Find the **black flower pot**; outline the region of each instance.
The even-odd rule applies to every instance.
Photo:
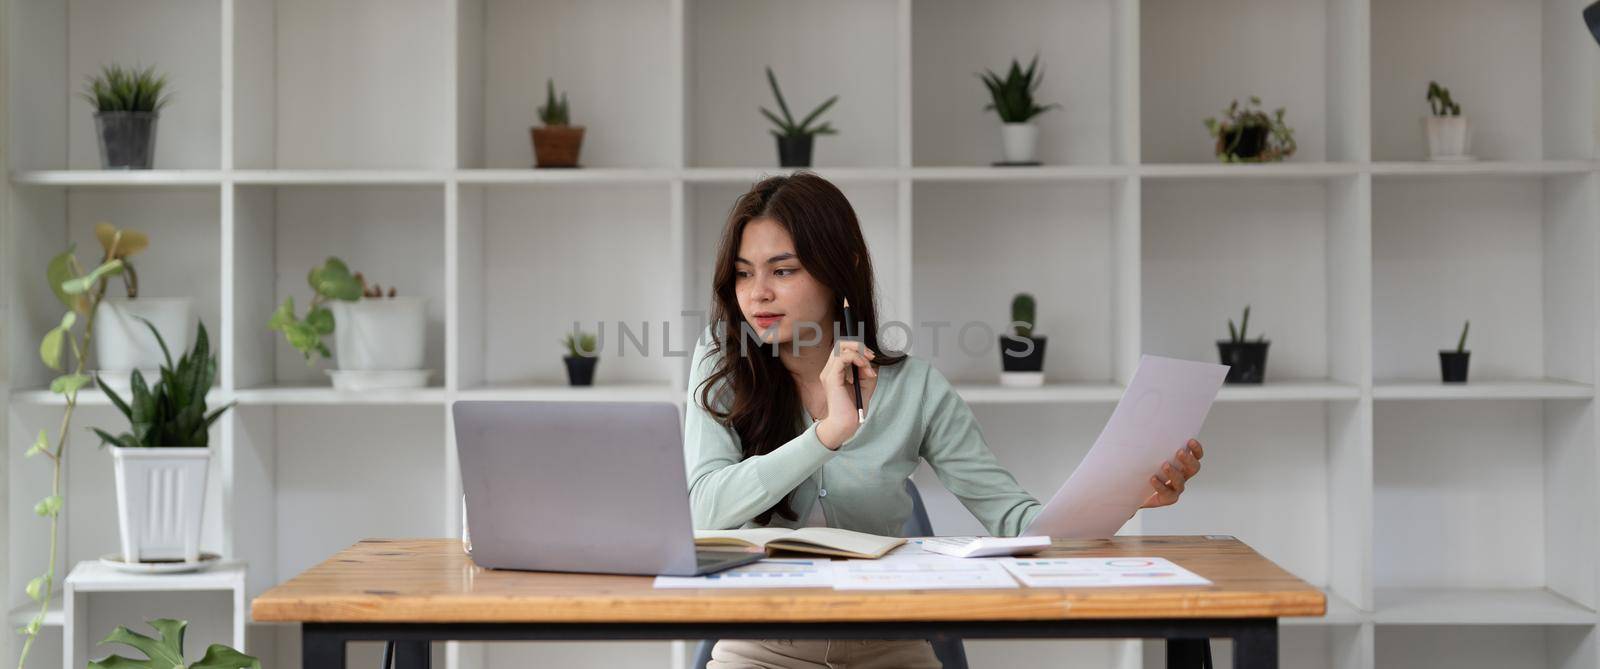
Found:
[[[599,360],[598,357],[580,357],[564,356],[564,361],[566,365],[570,386],[592,386],[594,373]]]
[[[780,166],[785,167],[803,168],[811,166],[814,135],[808,134],[804,135],[784,135],[776,137]]]
[[[1460,352],[1452,350],[1443,350],[1439,352],[1442,380],[1446,383],[1465,383],[1468,378],[1470,351]]]
[[[1231,155],[1243,159],[1250,159],[1258,157],[1265,150],[1268,129],[1263,126],[1248,126],[1234,128],[1224,133],[1223,138],[1226,146],[1234,146]]]
[[[1002,368],[1006,372],[1042,372],[1047,336],[1038,336],[1018,339],[1013,335],[999,336]],[[1033,349],[1025,355],[1021,355],[1029,346],[1030,341]]]
[[[152,169],[153,158],[159,114],[154,112],[96,112],[95,117],[102,169]]]
[[[1219,340],[1217,343],[1221,364],[1230,366],[1224,382],[1232,384],[1259,384],[1263,383],[1268,348],[1271,342],[1263,341],[1251,341],[1236,343],[1229,340]]]

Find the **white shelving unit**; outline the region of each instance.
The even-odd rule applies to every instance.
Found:
[[[232,634],[227,640],[231,647],[249,653],[245,632],[249,609],[246,600],[246,566],[242,564],[218,564],[202,572],[131,576],[96,561],[87,561],[77,564],[63,583],[63,610],[59,619],[73,621],[63,627],[63,666],[74,667],[112,652],[131,654],[127,648],[113,647],[91,652],[91,647],[119,624],[147,634],[142,622],[110,621],[92,614],[90,597],[114,593],[137,593],[139,606],[153,610],[162,606],[161,598],[167,598],[176,593],[204,592],[225,593],[231,609],[226,630]],[[191,620],[191,630],[220,634],[220,620]],[[193,645],[184,649],[193,652]]]
[[[42,524],[26,512],[42,493],[38,464],[20,459],[30,432],[59,411],[33,348],[58,311],[41,279],[44,260],[104,219],[151,232],[154,246],[139,262],[147,294],[189,296],[223,347],[216,401],[240,403],[218,427],[204,547],[248,563],[251,596],[364,536],[457,536],[459,490],[447,406],[457,398],[683,401],[689,339],[707,307],[713,251],[733,198],[760,176],[781,172],[758,105],[770,103],[762,66],[771,64],[796,108],[841,94],[829,117],[842,134],[817,141],[817,172],[841,185],[872,246],[885,318],[911,323],[1006,322],[1010,295],[1025,289],[1039,298],[1039,332],[1051,337],[1044,389],[999,388],[992,349],[965,354],[952,327],[911,344],[959,386],[1000,459],[1036,497],[1047,498],[1088,449],[1143,352],[1211,360],[1225,320],[1252,304],[1252,323],[1274,341],[1265,386],[1225,388],[1205,427],[1206,470],[1179,506],[1142,513],[1125,532],[1234,534],[1330,595],[1329,616],[1282,627],[1285,665],[1319,667],[1597,667],[1600,444],[1594,394],[1600,287],[1600,154],[1596,153],[1600,52],[1581,24],[1581,0],[633,0],[592,4],[551,0],[190,0],[30,2],[7,1],[9,214],[0,302],[8,377],[5,583],[9,611],[23,604],[25,579],[43,569]],[[329,254],[429,302],[431,387],[378,394],[339,393],[264,326],[277,301],[307,297],[303,272]],[[99,63],[137,61],[169,71],[180,96],[162,120],[156,171],[103,173],[97,166],[88,107],[71,94]],[[1066,107],[1040,116],[1042,168],[997,168],[999,133],[974,72],[1038,53],[1046,71],[1040,98]],[[450,668],[548,665],[683,666],[688,643],[450,644],[436,658]],[[1200,120],[1252,93],[1288,110],[1301,152],[1282,165],[1217,165]],[[63,568],[115,548],[109,460],[79,438],[71,460]],[[1161,666],[1159,646],[1134,642],[968,642],[973,666]],[[593,388],[567,388],[555,340],[576,321],[650,325],[650,355],[608,353]],[[527,132],[548,76],[566,91],[587,133],[580,170],[532,170]],[[1473,121],[1477,163],[1421,163],[1422,92],[1430,78],[1450,86]],[[941,533],[979,532],[978,525],[925,468],[916,475]],[[1450,346],[1465,319],[1472,319],[1472,384],[1439,385],[1435,351]],[[297,666],[298,630],[250,624],[248,646],[271,666]],[[221,604],[178,594],[160,614],[220,619]],[[77,425],[118,424],[102,396],[88,395]],[[109,619],[134,622],[147,613],[133,602],[107,602]],[[375,647],[359,647],[351,661],[377,663]]]

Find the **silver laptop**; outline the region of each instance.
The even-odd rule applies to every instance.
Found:
[[[470,536],[468,551],[475,563],[486,568],[620,574],[685,576],[706,574],[761,559],[761,553],[695,550],[678,408],[670,403],[608,402],[456,401],[452,409]]]

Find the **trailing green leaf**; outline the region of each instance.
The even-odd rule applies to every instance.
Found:
[[[123,262],[119,259],[114,259],[104,263],[93,270],[87,275],[66,281],[62,285],[62,291],[69,295],[76,295],[88,292],[96,282],[106,277],[118,274],[123,270]]]
[[[37,502],[34,508],[35,514],[42,517],[52,517],[58,514],[63,504],[63,499],[58,495],[50,495]]]
[[[53,379],[50,385],[50,392],[61,395],[70,395],[76,393],[89,383],[92,379],[88,376],[83,374],[68,374]]]
[[[47,431],[41,428],[34,443],[25,451],[25,457],[30,458],[37,455],[49,452],[49,441]]]

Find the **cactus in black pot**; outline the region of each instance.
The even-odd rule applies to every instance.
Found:
[[[1011,310],[1011,332],[999,336],[1002,367],[1001,384],[1011,386],[1033,386],[1042,385],[1046,337],[1034,335],[1036,307],[1034,297],[1026,293],[1018,293],[1013,300]]]

